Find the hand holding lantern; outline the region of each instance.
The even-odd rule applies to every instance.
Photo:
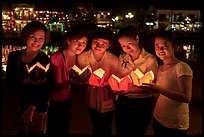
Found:
[[[139,86],[140,86],[144,83],[151,83],[154,79],[154,75],[153,71],[149,71],[145,74],[143,74],[137,67],[137,69],[131,72],[130,75],[132,79],[134,85]]]
[[[50,66],[50,63],[45,66],[47,67],[45,67],[40,63],[38,62],[29,68],[27,64],[26,67],[28,73],[28,77],[29,75],[28,79],[27,79],[22,82],[27,83],[31,83],[36,84],[34,83],[38,84],[43,83],[45,81],[46,77],[45,77],[48,70]]]
[[[71,78],[72,82],[79,84],[83,83],[84,85],[87,81],[88,82],[90,76],[92,72],[91,66],[89,65],[85,67],[82,69],[79,68],[75,65],[71,67],[69,71],[69,74]]]

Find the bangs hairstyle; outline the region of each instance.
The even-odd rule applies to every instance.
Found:
[[[178,40],[176,34],[175,34],[171,31],[167,30],[169,31],[165,30],[155,30],[155,40],[157,38],[161,38],[166,40],[172,43],[172,45],[174,48],[177,44],[178,46]]]
[[[71,41],[72,40],[79,39],[83,37],[87,37],[89,40],[89,34],[86,28],[84,28],[86,27],[82,25],[79,25],[71,27],[65,35],[66,39],[69,39]]]
[[[97,27],[95,31],[94,32],[93,36],[91,37],[94,39],[99,39],[97,38],[105,39],[111,41],[112,41],[113,37],[113,32],[108,28]]]
[[[133,38],[135,41],[135,39],[137,35],[140,39],[140,36],[139,32],[135,26],[127,26],[125,27],[120,29],[117,35],[117,39],[119,39],[121,37],[126,37]]]
[[[49,41],[50,37],[50,33],[47,28],[44,24],[38,21],[32,21],[30,22],[22,29],[21,34],[21,39],[24,45],[25,43],[26,45],[27,38],[28,40],[29,35],[31,35],[37,31],[39,30],[43,30],[45,34],[45,41],[44,45],[47,45]]]
[[[143,48],[142,45],[139,31],[138,30],[135,26],[133,26],[129,25],[131,26],[127,26],[125,27],[120,29],[117,35],[117,39],[121,38],[122,37],[126,37],[136,40],[136,36],[140,37],[139,38],[139,46],[141,50]]]

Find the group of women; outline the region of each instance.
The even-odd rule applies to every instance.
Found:
[[[174,37],[170,31],[155,31],[154,43],[155,55],[146,51],[142,45],[139,30],[133,26],[127,26],[120,29],[116,36],[110,29],[96,27],[92,30],[88,30],[86,26],[80,25],[71,28],[65,36],[64,48],[61,49],[52,54],[49,58],[41,49],[49,42],[50,34],[43,23],[36,21],[32,21],[25,26],[21,33],[22,43],[27,46],[22,50],[11,52],[8,58],[6,76],[8,84],[14,90],[20,94],[20,104],[18,112],[18,120],[19,134],[39,134],[31,130],[37,116],[45,116],[47,120],[42,127],[43,132],[40,134],[57,135],[69,135],[69,128],[72,108],[71,107],[71,92],[76,92],[76,90],[84,90],[89,113],[93,131],[93,135],[112,135],[112,125],[113,117],[115,117],[116,135],[145,135],[147,129],[153,117],[153,126],[154,134],[159,135],[186,135],[189,127],[189,103],[191,99],[192,91],[192,81],[193,73],[188,64],[177,59],[174,52],[176,45]],[[109,77],[113,74],[121,78],[129,74],[138,68],[144,74],[151,70],[154,74],[154,80],[149,83],[144,83],[140,86],[129,83],[127,91],[113,91],[108,82]],[[101,83],[98,85],[90,84],[89,81],[80,82],[72,77],[70,70],[75,65],[81,69],[89,65],[91,68],[91,74],[83,76],[91,77],[97,82]],[[123,52],[118,56],[109,50],[110,46],[117,48],[112,40],[116,40]],[[93,73],[101,69],[105,72],[103,80],[97,81]],[[159,66],[156,56],[164,62]],[[156,104],[152,105],[151,98],[156,98]],[[85,88],[76,88],[84,85]],[[73,88],[74,83],[77,87]]]

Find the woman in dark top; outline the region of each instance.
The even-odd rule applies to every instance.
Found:
[[[49,33],[45,25],[40,22],[36,21],[32,21],[26,25],[23,29],[21,33],[22,43],[27,46],[25,49],[11,52],[8,57],[6,75],[7,83],[10,88],[11,86],[13,91],[19,92],[20,98],[20,103],[17,120],[18,122],[18,134],[22,135],[23,134],[29,134],[32,132],[32,134],[40,134],[31,130],[31,126],[35,120],[36,112],[40,112],[40,115],[46,116],[48,105],[50,91],[49,88],[48,75],[49,71],[50,59],[45,53],[40,50],[44,45],[48,43],[49,39]],[[43,125],[41,134],[46,134],[46,127],[47,126]],[[40,127],[42,125],[37,125]]]

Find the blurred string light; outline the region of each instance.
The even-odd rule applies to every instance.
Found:
[[[189,59],[191,52],[191,45],[183,45],[183,49],[186,51],[185,56],[186,54],[186,59]],[[194,49],[194,46],[193,47]]]
[[[127,18],[131,18],[130,19],[134,17],[134,15],[130,12],[124,16]]]
[[[154,25],[153,22],[146,22],[146,25],[153,26]]]

